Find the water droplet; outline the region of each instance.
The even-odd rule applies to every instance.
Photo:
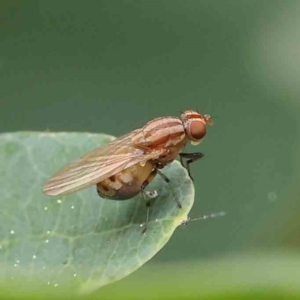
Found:
[[[154,221],[158,222],[160,220],[157,219]]]
[[[58,283],[56,283],[55,282],[54,287],[57,287],[58,285]]]
[[[2,246],[0,244],[0,249],[2,249]]]
[[[57,201],[58,204],[61,204],[62,202],[61,198],[60,200],[59,198]]]
[[[14,267],[17,267],[19,265],[16,263],[15,262]]]
[[[76,277],[77,275],[75,272],[73,276]]]
[[[76,208],[72,205],[71,208],[72,209]]]
[[[42,269],[46,269],[46,267],[44,265]]]
[[[47,234],[50,234],[50,231],[48,229]]]
[[[13,235],[15,232],[14,230],[11,230],[10,233],[11,234]]]
[[[35,255],[33,255],[32,258],[35,259],[38,257]]]
[[[141,222],[140,227],[143,227],[145,225],[142,223]]]
[[[47,284],[50,285],[50,282],[48,280]]]
[[[16,263],[20,263],[20,261],[18,260],[16,260]]]
[[[45,243],[49,243],[49,242],[48,238],[46,241],[45,239]]]
[[[44,210],[47,211],[48,209],[47,205],[46,207],[45,205]]]

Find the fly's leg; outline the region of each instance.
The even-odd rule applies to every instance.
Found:
[[[144,229],[142,230],[142,234],[145,234],[147,230],[148,226],[149,217],[150,205],[150,201],[148,200],[144,190],[142,188],[141,192],[142,196],[145,201],[146,205],[146,219]]]
[[[182,206],[179,200],[176,195],[176,194],[173,189],[170,183],[170,179],[164,174],[161,171],[157,170],[156,169],[157,174],[159,174],[164,180],[168,185],[171,191],[174,198],[177,203],[178,208],[182,208]]]
[[[145,192],[145,189],[147,186],[152,180],[155,176],[156,175],[158,170],[155,168],[149,175],[147,179],[144,181],[141,187],[141,193],[146,203],[146,219],[145,226],[142,232],[142,234],[145,234],[147,230],[148,226],[149,217],[150,207],[150,201]]]
[[[180,158],[180,161],[182,165],[183,166],[187,169],[189,177],[190,177],[192,181],[194,181],[192,175],[191,177],[190,168],[190,164],[196,161],[204,156],[204,153],[198,152],[194,152],[196,153],[181,153],[179,154]],[[184,160],[182,159],[187,159],[184,164]]]

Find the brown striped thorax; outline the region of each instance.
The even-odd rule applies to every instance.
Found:
[[[52,176],[44,185],[43,190],[45,194],[53,196],[71,193],[88,187],[93,185],[97,185],[97,191],[100,196],[111,199],[118,200],[122,200],[129,199],[141,192],[144,196],[144,189],[152,180],[157,174],[161,175],[165,181],[169,182],[165,175],[162,174],[160,170],[170,163],[179,155],[183,164],[183,158],[187,159],[186,166],[189,173],[189,164],[204,155],[201,153],[180,153],[189,140],[193,144],[199,144],[206,133],[206,126],[213,124],[210,115],[202,115],[192,110],[187,110],[182,113],[180,117],[162,117],[154,119],[141,128],[133,131],[128,134],[114,140],[107,145],[94,150],[87,154],[77,161],[64,168]]]

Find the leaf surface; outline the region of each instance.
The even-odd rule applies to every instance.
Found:
[[[90,292],[102,286],[120,279],[133,272],[152,257],[167,243],[177,226],[186,219],[194,200],[194,187],[185,170],[177,161],[163,169],[164,174],[170,179],[173,188],[183,207],[178,209],[169,187],[158,175],[148,187],[149,191],[157,190],[159,196],[151,200],[148,231],[146,235],[141,235],[146,216],[145,201],[140,195],[126,201],[115,201],[99,198],[95,186],[73,194],[61,197],[47,197],[41,191],[43,183],[57,170],[93,149],[110,142],[114,138],[103,134],[77,133],[51,133],[21,132],[0,135],[0,213],[1,217],[0,234],[0,284],[15,284],[16,291],[33,287],[65,288],[69,291],[83,293]]]

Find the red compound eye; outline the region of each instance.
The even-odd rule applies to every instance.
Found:
[[[189,128],[189,135],[192,140],[199,140],[203,138],[205,136],[206,132],[206,126],[203,122],[194,120],[194,121],[191,122]]]

